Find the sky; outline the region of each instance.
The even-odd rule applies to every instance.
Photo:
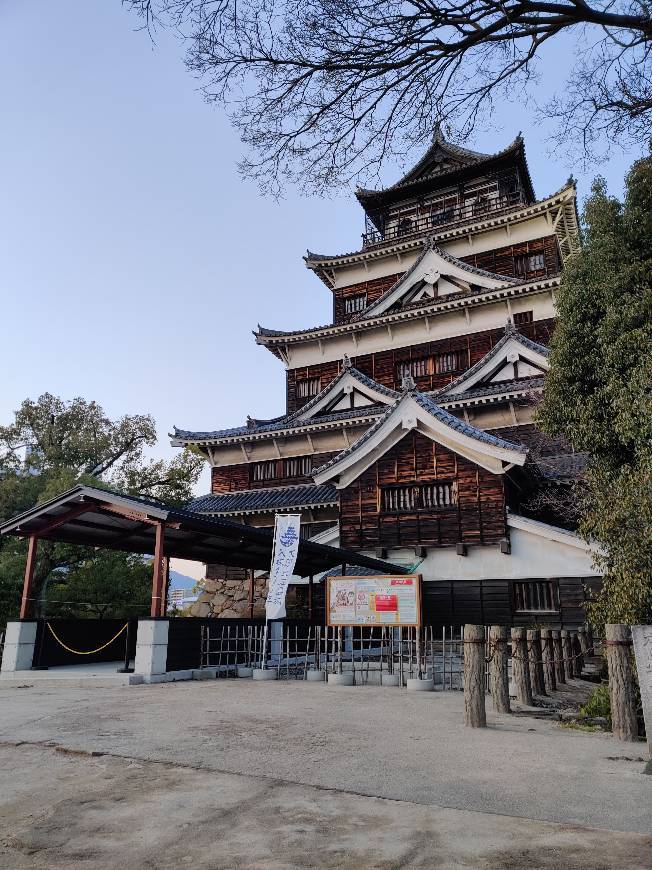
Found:
[[[284,372],[281,362],[255,343],[251,332],[258,323],[274,328],[295,328],[327,323],[331,317],[331,293],[302,263],[306,250],[332,254],[359,248],[364,216],[350,189],[330,199],[301,197],[291,188],[281,202],[262,196],[254,183],[241,180],[235,164],[244,153],[221,108],[208,105],[184,63],[180,40],[160,33],[155,44],[117,0],[0,0],[0,170],[2,179],[0,205],[0,421],[8,423],[22,400],[48,391],[67,399],[79,396],[99,402],[110,416],[151,412],[158,424],[157,456],[173,456],[167,435],[172,428],[211,429],[242,424],[248,414],[264,419],[284,412]],[[522,129],[537,197],[559,190],[572,170],[583,199],[597,170],[568,165],[547,153],[545,126],[537,125],[528,106],[506,104],[495,113],[490,130],[469,145],[487,153],[501,149]],[[561,80],[567,55],[560,45],[544,59],[539,97]],[[613,193],[620,194],[625,171],[638,154],[617,154],[600,169]],[[389,166],[386,179],[389,184],[403,173]],[[204,474],[197,491],[207,491],[208,474]]]

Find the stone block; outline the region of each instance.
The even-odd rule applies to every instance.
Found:
[[[34,652],[34,643],[29,643],[11,644],[7,643],[4,647],[1,668],[2,672],[28,670],[32,667]]]
[[[229,609],[223,610],[220,615],[221,617],[226,618],[238,618],[238,613],[234,610],[230,608]]]
[[[217,591],[218,581],[214,579],[208,579],[204,581],[203,586],[204,591],[208,593],[213,593]]]
[[[135,661],[135,673],[144,675],[163,674],[166,672],[167,659],[167,644],[153,644],[142,645],[137,643]]]
[[[169,629],[169,620],[158,620],[142,619],[138,621],[137,638],[137,645],[166,644],[167,646]]]
[[[212,604],[214,608],[219,607],[229,600],[228,596],[222,593],[218,593],[213,596],[212,600]]]
[[[34,644],[36,639],[37,626],[37,622],[23,622],[16,621],[7,623],[5,638],[5,644],[25,644],[29,643]]]

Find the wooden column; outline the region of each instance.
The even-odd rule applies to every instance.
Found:
[[[566,682],[570,681],[573,677],[572,662],[572,649],[570,639],[570,632],[567,630],[561,630],[561,639],[563,654],[563,664]]]
[[[465,725],[469,727],[486,727],[485,693],[484,676],[485,652],[485,634],[483,625],[473,625],[465,624],[464,629],[464,687]]]
[[[496,712],[507,713],[511,712],[509,693],[507,634],[507,628],[503,626],[490,626],[490,682],[493,705]]]
[[[20,611],[20,619],[27,619],[33,612],[33,605],[32,598],[33,584],[36,562],[38,539],[35,535],[29,537],[27,560],[25,567],[24,580]]]
[[[547,695],[556,690],[556,684],[554,662],[554,652],[552,634],[551,629],[541,629],[541,641],[543,668],[544,685]]]
[[[586,629],[582,628],[578,631],[578,637],[580,648],[582,654],[583,660],[587,657],[589,653],[589,642],[587,633]]]
[[[571,666],[573,677],[580,678],[583,670],[583,662],[580,644],[579,641],[578,632],[571,631],[570,636],[570,642],[572,655]]]
[[[255,586],[254,570],[253,568],[249,570],[249,618],[253,620],[254,608]]]
[[[605,643],[608,667],[612,725],[612,732],[616,738],[622,741],[638,741],[638,732],[634,699],[630,647],[631,643],[629,626],[620,624],[606,624],[605,629]]]
[[[552,630],[554,654],[555,677],[557,685],[566,683],[563,662],[563,653],[561,637],[559,630]]]
[[[517,700],[523,704],[533,706],[533,699],[530,678],[526,636],[525,628],[511,628],[512,650],[512,673],[515,686]]]
[[[313,595],[314,575],[309,575],[308,594],[308,610],[309,620],[312,622],[314,618],[314,606]]]
[[[542,650],[539,631],[535,629],[527,629],[527,641],[529,665],[529,669],[532,693],[536,696],[546,696],[544,681],[542,658]]]
[[[165,581],[164,552],[164,535],[165,525],[163,521],[158,521],[156,527],[155,550],[153,566],[153,578],[151,608],[150,614],[153,619],[165,615],[161,611],[164,598],[163,590]]]

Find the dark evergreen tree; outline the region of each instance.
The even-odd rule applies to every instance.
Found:
[[[635,163],[628,175],[624,203],[608,195],[603,179],[596,181],[583,213],[583,249],[567,262],[558,299],[559,320],[552,342],[551,366],[539,419],[546,432],[564,435],[576,449],[590,454],[581,532],[600,547],[597,564],[604,573],[603,591],[590,610],[594,622],[638,623],[652,619],[652,155]]]

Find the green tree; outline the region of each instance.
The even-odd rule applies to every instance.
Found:
[[[156,426],[149,415],[129,415],[112,421],[97,403],[78,398],[69,402],[47,393],[35,400],[26,399],[17,411],[13,422],[0,428],[0,520],[7,519],[80,483],[113,489],[181,505],[192,497],[192,488],[199,476],[203,461],[199,455],[186,450],[169,461],[148,458],[145,452],[156,444]],[[103,615],[121,615],[127,604],[139,604],[146,570],[141,559],[125,555],[40,541],[35,575],[35,595],[40,602],[48,597],[48,588],[52,584],[54,600],[114,602],[113,609]],[[0,540],[0,626],[18,613],[27,544],[15,538]],[[98,583],[98,596],[90,596],[93,583]]]
[[[552,342],[551,367],[539,416],[540,423],[548,433],[563,434],[576,448],[590,455],[582,533],[601,547],[596,561],[604,574],[602,593],[590,609],[595,623],[614,622],[635,623],[652,619],[652,155],[635,163],[628,175],[624,203],[608,195],[603,179],[596,180],[583,214],[584,242],[582,250],[568,261],[558,299],[559,319]]]

